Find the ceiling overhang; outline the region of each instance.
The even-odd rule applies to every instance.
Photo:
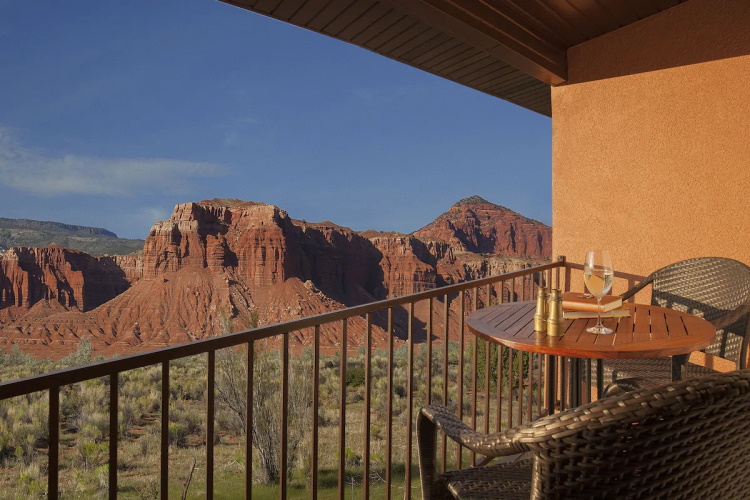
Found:
[[[567,75],[567,48],[662,11],[687,0],[350,0],[220,0],[226,3],[339,39],[519,105],[547,116],[551,116],[550,86],[566,83]]]

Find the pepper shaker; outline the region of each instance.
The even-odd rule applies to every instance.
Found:
[[[547,326],[547,334],[550,336],[562,336],[564,332],[564,323],[561,290],[557,289],[552,289],[549,294]]]

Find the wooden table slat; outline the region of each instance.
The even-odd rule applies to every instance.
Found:
[[[636,308],[635,324],[633,334],[633,342],[642,342],[651,340],[651,310],[647,308]]]
[[[683,337],[689,335],[682,320],[679,316],[671,315],[666,315],[666,320],[669,338],[678,338]]]
[[[666,339],[669,338],[667,329],[666,318],[664,312],[656,310],[652,310],[651,319],[651,326],[652,332],[651,339],[654,340]]]
[[[529,302],[521,304],[519,307],[515,308],[514,312],[498,323],[491,325],[495,328],[505,331],[510,328],[520,320],[526,316],[528,316],[530,309],[532,319],[535,305],[529,308]],[[510,309],[514,309],[511,304],[506,304],[505,306]]]
[[[489,324],[497,324],[508,318],[511,315],[517,312],[515,308],[509,307],[490,307],[485,309],[489,310],[489,314],[487,314],[483,317],[483,321]]]
[[[610,337],[607,335],[601,335],[590,333],[586,331],[589,327],[596,325],[596,320],[592,319],[585,323],[583,323],[583,327],[580,335],[578,339],[578,344],[589,344],[593,345],[598,341],[600,337]],[[613,328],[616,324],[613,318],[606,318],[612,320],[609,327],[604,321],[603,323],[610,328]]]
[[[493,308],[483,308],[478,310],[473,313],[477,319],[484,321],[489,321],[490,318],[494,318],[503,313],[508,314],[512,313],[514,311],[505,309],[500,310],[496,310]]]
[[[512,335],[514,337],[528,337],[534,332],[533,321],[533,315],[530,319],[527,314],[521,318],[506,330],[508,334]]]
[[[612,344],[614,347],[629,344],[633,342],[633,333],[635,326],[636,315],[638,314],[638,308],[636,307],[631,313],[631,317],[620,318],[614,331],[614,336]]]

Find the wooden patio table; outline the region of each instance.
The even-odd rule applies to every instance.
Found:
[[[569,319],[564,322],[564,335],[555,337],[534,330],[535,301],[524,301],[497,305],[478,310],[468,315],[466,321],[468,328],[476,335],[487,340],[516,350],[549,355],[545,378],[549,414],[554,413],[555,389],[555,356],[571,357],[571,406],[581,405],[580,359],[597,359],[597,394],[603,394],[603,359],[636,359],[672,356],[672,379],[679,379],[686,356],[711,344],[716,335],[716,330],[708,321],[687,313],[651,305],[626,303],[622,306],[631,310],[631,317],[603,318],[604,325],[614,330],[613,334],[590,334],[585,329],[596,325],[597,319]]]

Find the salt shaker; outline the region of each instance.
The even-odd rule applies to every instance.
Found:
[[[534,330],[538,332],[545,332],[547,329],[548,303],[547,287],[539,287],[536,304],[536,311],[534,317]]]

